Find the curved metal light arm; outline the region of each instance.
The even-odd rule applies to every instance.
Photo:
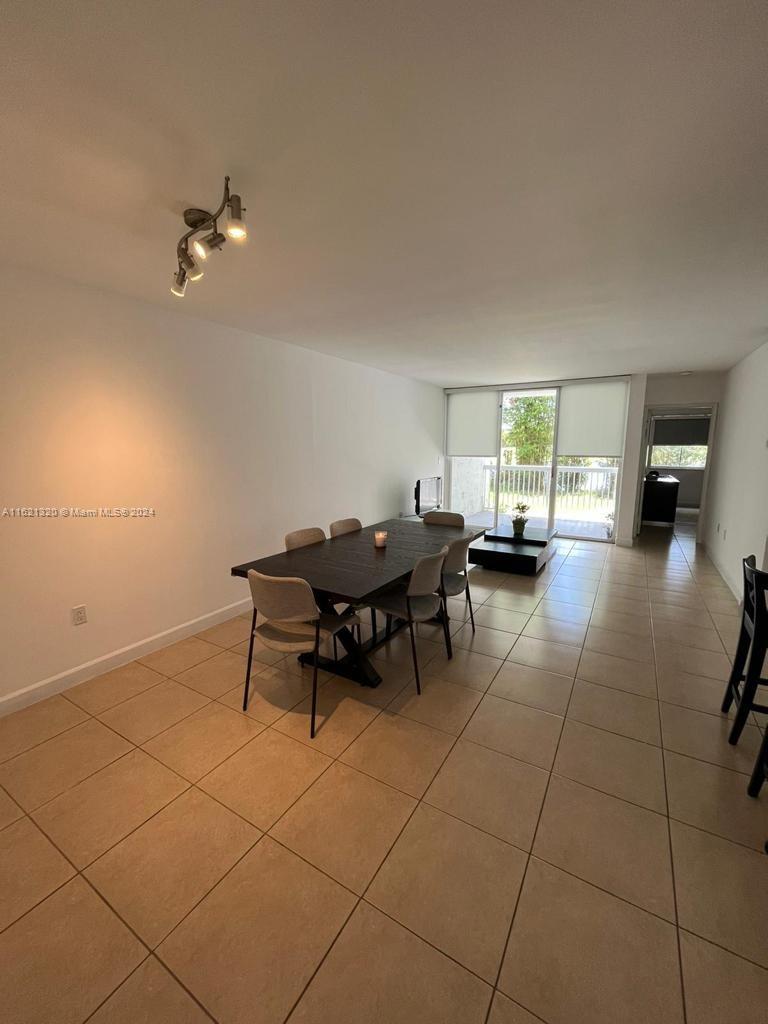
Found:
[[[225,176],[223,197],[219,207],[209,218],[199,225],[193,228],[181,237],[177,245],[177,258],[181,267],[181,254],[188,252],[188,240],[193,236],[210,228],[217,229],[217,221],[223,212],[229,202],[230,198],[229,184],[230,180],[230,176]]]

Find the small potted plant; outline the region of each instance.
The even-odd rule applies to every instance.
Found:
[[[525,527],[528,520],[526,514],[529,510],[530,506],[522,502],[518,502],[514,507],[515,513],[512,518],[513,532],[515,538],[523,538]]]

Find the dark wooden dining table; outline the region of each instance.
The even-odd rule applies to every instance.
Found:
[[[321,611],[333,611],[335,605],[366,606],[382,591],[397,584],[406,583],[418,559],[438,552],[446,545],[460,538],[480,536],[483,528],[470,526],[458,527],[401,518],[387,520],[341,536],[240,564],[231,568],[232,576],[246,578],[251,568],[265,575],[298,577],[309,581]],[[350,628],[343,629],[337,636],[346,654],[340,659],[320,658],[319,666],[329,672],[352,679],[364,685],[375,687],[381,682],[381,677],[367,656],[405,623],[398,619],[389,631],[375,631],[369,640],[359,644]],[[387,546],[378,548],[373,544],[376,531],[387,531]],[[310,655],[300,655],[300,660],[311,663]],[[254,609],[253,628],[257,621]]]

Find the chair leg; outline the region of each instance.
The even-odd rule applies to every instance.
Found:
[[[728,739],[729,744],[735,745],[738,741],[751,710],[760,680],[760,673],[765,656],[765,649],[759,646],[754,639],[747,669],[743,687],[734,721]]]
[[[249,695],[249,686],[252,663],[252,659],[254,643],[254,635],[256,624],[257,612],[254,607],[252,618],[246,674],[244,689],[243,707],[243,711],[247,710]]]
[[[391,636],[392,626],[392,615],[387,613],[386,618],[385,635],[388,640]]]
[[[766,767],[768,767],[768,729],[763,738],[755,763],[754,769],[747,790],[749,796],[755,798],[759,795],[766,776]],[[765,851],[768,852],[768,844]]]
[[[409,616],[408,620],[410,635],[414,668],[415,674],[417,694],[421,694],[420,678],[419,673],[415,634],[413,620],[409,609]]]
[[[314,652],[313,681],[310,737],[315,738],[315,726],[317,698],[318,666],[319,656],[320,634],[320,624],[318,619],[316,624],[316,628]]]
[[[452,659],[452,644],[450,634],[449,619],[445,594],[444,589],[441,587],[440,595],[442,610],[442,620],[447,654],[448,660]]]
[[[740,683],[743,677],[751,640],[749,634],[742,623],[734,659],[732,671],[726,688],[721,707],[722,713],[727,713],[731,706],[735,695],[738,691]]]
[[[377,631],[377,625],[376,610],[373,608],[371,608],[371,619],[372,637],[375,639]]]
[[[334,634],[332,639],[333,645],[333,651],[334,661],[338,661],[337,640],[336,634]]]
[[[466,597],[469,608],[472,632],[475,633],[475,625],[471,597],[469,581],[467,575],[466,590]]]

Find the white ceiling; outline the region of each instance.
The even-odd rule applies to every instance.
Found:
[[[2,115],[3,257],[43,269],[216,321],[447,386],[622,372],[724,368],[768,339],[768,188],[768,4],[743,0],[552,2],[544,0],[124,0],[120,3],[10,0],[4,5]],[[215,206],[225,172],[247,205],[251,239],[244,251],[229,245],[182,301],[168,294],[185,205]]]

